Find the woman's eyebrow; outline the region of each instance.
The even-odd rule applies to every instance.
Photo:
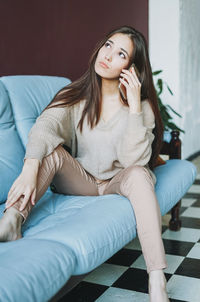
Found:
[[[122,48],[119,48],[122,50],[126,53],[128,57],[129,57],[129,56],[126,50]],[[107,41],[108,41],[113,44],[115,43],[113,41],[108,39]]]

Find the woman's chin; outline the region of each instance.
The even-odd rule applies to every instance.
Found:
[[[119,78],[114,77],[111,75],[106,74],[105,72],[101,72],[97,70],[97,72],[95,69],[96,74],[102,78],[103,79],[113,81],[113,80],[117,80],[120,78],[118,77]]]

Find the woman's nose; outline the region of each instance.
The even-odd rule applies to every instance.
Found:
[[[111,55],[109,54],[108,53],[105,57],[106,60],[111,61],[112,59]]]

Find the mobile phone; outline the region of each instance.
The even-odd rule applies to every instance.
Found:
[[[126,88],[120,81],[119,86],[120,93],[121,95],[123,100],[125,101],[127,100],[126,89]],[[133,66],[134,68],[134,69],[138,78],[139,82],[140,80],[140,74],[137,68],[134,63],[130,66],[129,71],[130,71]]]

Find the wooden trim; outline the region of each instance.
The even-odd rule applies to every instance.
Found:
[[[169,143],[164,141],[163,144],[161,151],[161,154],[164,154],[169,155],[169,159],[181,159],[181,148],[182,144],[180,139],[179,136],[180,132],[178,130],[175,130],[171,131],[171,139]],[[176,231],[180,230],[181,226],[181,221],[180,219],[179,212],[181,205],[181,200],[179,200],[174,207],[170,210],[171,214],[171,218],[169,222],[169,229],[175,231]]]

